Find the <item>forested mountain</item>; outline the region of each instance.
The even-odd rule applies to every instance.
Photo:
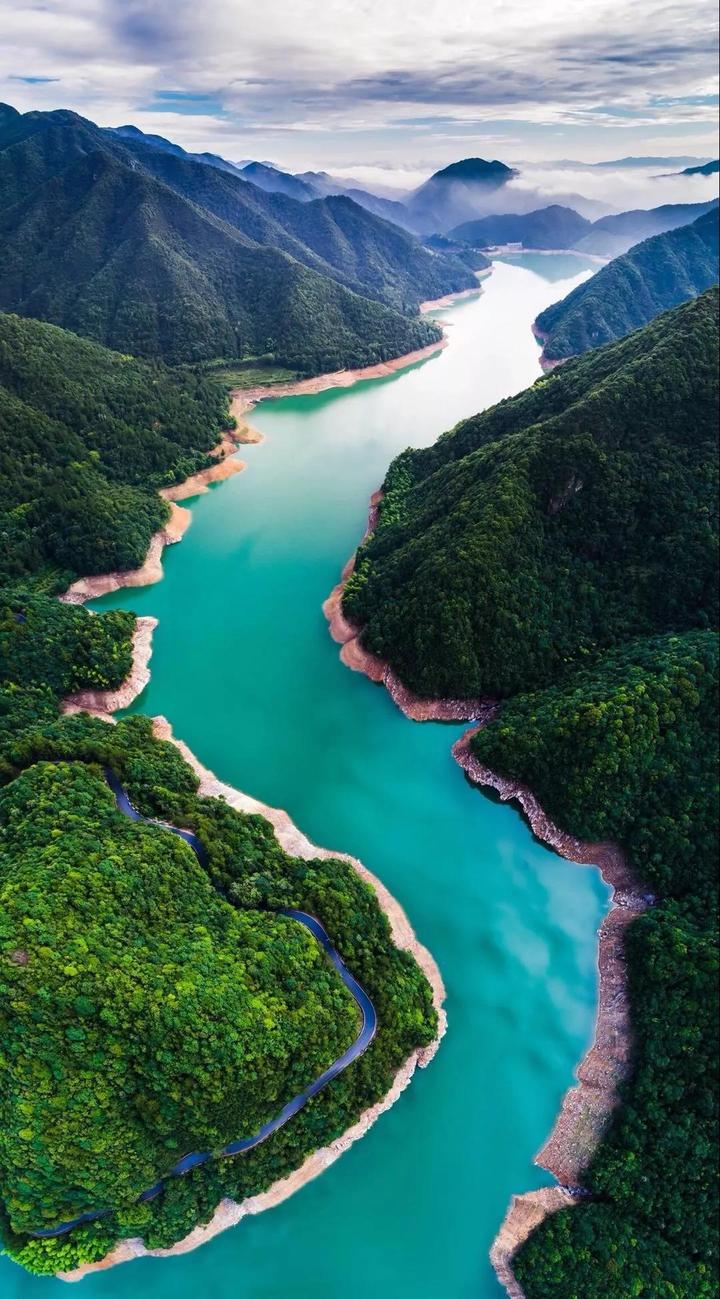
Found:
[[[613,258],[620,255],[636,244],[654,235],[663,233],[691,223],[718,205],[718,200],[714,199],[704,203],[663,205],[657,208],[632,210],[599,218],[588,232],[573,245],[580,251]]]
[[[519,241],[524,247],[546,249],[571,249],[583,235],[592,228],[592,223],[570,208],[559,205],[553,205],[525,214],[508,214],[486,217],[479,220],[463,223],[448,232],[451,238],[482,248]]]
[[[345,196],[329,196],[320,200],[299,202],[281,193],[268,193],[207,167],[199,166],[152,149],[135,147],[135,153],[145,170],[200,207],[208,211],[254,242],[281,249],[303,264],[357,292],[375,298],[400,311],[415,311],[421,301],[473,285],[466,268],[449,254],[433,254],[408,232],[373,215]]]
[[[462,264],[428,252],[408,234],[376,218],[348,200],[325,200],[309,205],[261,191],[235,175],[148,142],[147,138],[102,131],[70,112],[7,114],[0,126],[0,306],[61,324],[122,350],[178,361],[269,354],[276,360],[304,372],[367,364],[411,351],[439,337],[431,323],[406,319],[399,311],[415,311],[420,300],[468,286],[474,281]],[[401,310],[386,310],[373,297]]]
[[[497,160],[490,162],[480,158],[467,158],[448,166],[435,173],[411,195],[406,204],[415,227],[424,233],[441,232],[480,215],[483,200],[514,178],[519,173]]]
[[[136,717],[112,726],[89,716],[59,717],[60,698],[78,690],[116,688],[130,671],[134,616],[122,611],[94,616],[51,595],[71,576],[137,564],[168,510],[153,488],[199,468],[228,418],[225,388],[199,373],[133,359],[43,322],[0,314],[0,828],[0,1245],[29,1271],[49,1274],[103,1257],[119,1238],[141,1234],[149,1246],[168,1247],[210,1216],[222,1198],[251,1196],[292,1171],[379,1099],[412,1049],[431,1040],[437,1023],[429,986],[412,957],[396,948],[374,892],[346,860],[299,861],[283,852],[268,822],[196,793],[197,779],[172,745],[155,739],[149,719]],[[184,1153],[252,1135],[343,1051],[358,1033],[357,1011],[321,948],[298,924],[274,913],[293,906],[318,916],[377,1009],[378,1033],[361,1060],[269,1141],[235,1159],[211,1159],[148,1202],[136,1202]],[[132,823],[117,811],[102,769],[112,769],[141,813],[191,828],[204,846],[205,862],[165,829]],[[112,1212],[57,1239],[36,1239],[32,1233],[99,1209]]]
[[[694,204],[668,205],[654,209],[627,212],[601,218],[591,222],[569,207],[556,204],[524,214],[510,213],[488,216],[481,219],[462,223],[449,232],[450,238],[481,248],[518,241],[528,248],[566,249],[613,258],[649,236],[692,223],[707,212],[717,207],[717,199],[706,203]]]
[[[604,267],[591,279],[576,288],[564,299],[543,311],[535,322],[536,331],[543,342],[543,356],[550,361],[561,360],[625,335],[647,323],[661,312],[703,291],[718,280],[718,212],[716,207],[691,224],[646,240]]]
[[[375,531],[361,548],[342,603],[348,616],[360,624],[362,643],[390,662],[405,683],[426,697],[504,697],[500,712],[471,741],[476,757],[492,770],[529,784],[555,823],[586,840],[614,839],[622,845],[640,887],[655,895],[655,903],[625,931],[635,1067],[604,1140],[581,1177],[590,1198],[546,1219],[515,1258],[514,1269],[528,1299],[627,1299],[628,1294],[714,1299],[717,1258],[717,738],[718,676],[717,507],[718,295],[714,288],[624,339],[570,361],[523,393],[458,426],[427,450],[404,452],[389,468]]]
[[[168,510],[154,489],[181,479],[209,463],[207,455],[229,423],[227,396],[220,383],[192,371],[171,370],[114,352],[45,323],[0,312],[0,582],[23,582],[50,565],[69,576],[133,568],[143,562],[152,533],[166,520]]]
[[[429,449],[404,452],[389,468],[378,529],[363,547],[343,602],[348,615],[363,627],[363,644],[390,661],[406,684],[421,695],[455,697],[502,696],[548,684],[570,665],[626,636],[701,626],[717,618],[714,540],[716,449],[715,432],[717,293],[712,291],[623,340],[568,363],[518,396],[458,425]]]
[[[186,159],[210,165],[227,172],[238,175],[242,171],[236,165],[216,154],[207,151],[199,153],[189,153],[180,146],[161,136],[144,132],[135,126],[130,124],[115,128],[103,128],[103,132],[108,135],[116,135],[122,137],[126,141],[136,142],[140,141],[146,144]]]

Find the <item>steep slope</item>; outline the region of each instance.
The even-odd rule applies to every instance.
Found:
[[[144,132],[135,126],[129,124],[114,128],[105,128],[104,133],[118,136],[126,141],[143,142],[149,145],[190,160],[213,166],[219,169],[237,175],[242,171],[231,162],[211,152],[189,153],[180,146],[161,136]]]
[[[304,265],[362,295],[375,298],[396,309],[413,313],[421,301],[471,286],[466,268],[450,258],[430,255],[413,237],[348,202],[340,222],[335,200],[317,201],[312,207],[280,194],[267,193],[242,179],[239,173],[197,160],[178,147],[135,130],[103,131],[72,113],[27,114],[11,123],[11,130],[0,129],[0,187],[6,205],[22,199],[80,157],[107,151],[117,163],[146,173],[233,227],[245,240],[285,252]]]
[[[620,255],[636,244],[654,235],[666,232],[691,223],[719,204],[715,199],[704,203],[664,205],[653,209],[633,210],[603,217],[593,223],[592,228],[576,242],[575,247],[578,251],[596,254],[612,258]]]
[[[465,242],[479,248],[484,248],[516,242],[521,243],[524,247],[546,249],[571,249],[592,227],[592,223],[571,209],[560,205],[553,205],[525,214],[508,214],[493,216],[461,224],[449,232],[451,238]]]
[[[301,202],[305,202],[318,197],[317,191],[309,184],[295,176],[259,162],[251,162],[240,169],[240,175],[247,181],[268,192],[284,194]]]
[[[388,662],[410,688],[428,698],[505,697],[495,716],[468,738],[476,781],[528,786],[558,827],[601,848],[608,839],[620,846],[639,899],[616,893],[624,924],[606,976],[617,999],[626,987],[632,1027],[632,1074],[622,1082],[620,1102],[597,1143],[591,1099],[576,1105],[545,1158],[559,1177],[581,1187],[574,1206],[546,1217],[511,1262],[526,1299],[627,1299],[628,1294],[713,1299],[718,1256],[717,1117],[718,1113],[717,894],[718,643],[717,516],[718,293],[714,288],[624,339],[571,361],[519,396],[457,426],[427,450],[403,453],[389,468],[375,531],[360,549],[342,601],[345,614],[362,628],[361,642]],[[613,1073],[604,1043],[584,1077],[593,1096]],[[509,1222],[520,1222],[522,1199],[511,1207]]]
[[[36,138],[2,151],[0,165],[15,173],[26,197],[0,210],[0,307],[55,322],[117,349],[176,362],[271,354],[275,359],[307,373],[371,363],[409,352],[438,338],[438,330],[424,321],[410,320],[315,273],[275,248],[260,246],[139,170],[130,168],[104,151],[86,153],[72,133],[66,149],[77,157],[48,181],[42,164],[49,137],[43,131],[39,160]],[[224,178],[212,168],[193,164],[201,173]]]
[[[483,201],[519,174],[498,160],[490,162],[480,158],[468,158],[448,166],[433,174],[409,199],[406,206],[416,227],[424,233],[443,232],[460,223],[483,215]]]
[[[712,209],[693,223],[646,240],[601,269],[597,275],[571,292],[566,298],[542,312],[534,323],[538,336],[543,339],[544,357],[549,361],[561,360],[625,335],[647,323],[661,312],[702,292],[718,279],[718,211]]]
[[[375,298],[399,311],[416,311],[420,302],[472,286],[473,280],[461,262],[449,255],[429,253],[412,234],[366,211],[346,196],[333,196],[301,203],[283,194],[264,192],[233,177],[147,148],[136,152],[143,168],[178,192],[256,242],[280,248],[305,265],[357,292]]]
[[[715,439],[717,292],[711,291],[624,340],[568,363],[517,397],[461,424],[430,449],[402,454],[389,469],[377,530],[363,547],[343,600],[346,614],[363,628],[362,644],[391,663],[405,684],[420,695],[458,697],[501,696],[547,684],[600,648],[631,635],[706,625],[717,620],[714,537],[717,449]]]
[[[210,463],[206,454],[229,424],[227,396],[220,383],[192,372],[169,371],[159,363],[149,364],[112,351],[49,324],[0,312],[0,580],[18,582],[51,564],[70,575],[128,569],[142,564],[152,533],[166,521],[167,508],[152,489],[177,481]]]

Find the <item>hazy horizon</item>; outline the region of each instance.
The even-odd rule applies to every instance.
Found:
[[[208,0],[201,7],[184,0],[61,0],[34,0],[21,8],[0,0],[4,39],[0,59],[0,96],[22,110],[70,107],[106,127],[132,123],[144,131],[170,137],[191,151],[212,150],[230,159],[263,158],[291,171],[376,169],[395,178],[405,170],[419,179],[459,158],[473,155],[533,164],[571,159],[594,162],[634,155],[716,157],[716,7],[707,0],[695,0],[692,6],[648,0],[633,8],[618,0],[586,0],[576,11],[557,0],[538,0],[530,24],[522,0],[487,0],[481,17],[461,0],[430,0],[409,19],[400,0],[367,0],[349,9],[345,1],[269,0],[261,7]]]

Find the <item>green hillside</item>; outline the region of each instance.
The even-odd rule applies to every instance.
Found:
[[[591,229],[592,223],[570,208],[559,205],[553,205],[525,214],[507,214],[487,217],[461,224],[449,232],[452,238],[479,248],[485,248],[519,241],[526,248],[554,249],[571,249],[584,234]]]
[[[222,384],[191,371],[171,371],[159,363],[142,362],[81,339],[67,330],[0,312],[0,517],[1,521],[0,580],[18,582],[49,565],[74,576],[136,567],[143,561],[151,535],[166,520],[168,509],[153,489],[177,481],[209,463],[207,454],[229,422],[227,396]]]
[[[623,340],[571,361],[523,393],[447,433],[429,450],[403,453],[389,468],[377,530],[362,548],[343,603],[346,613],[361,624],[363,644],[386,658],[409,686],[426,696],[509,696],[497,715],[471,742],[475,755],[490,769],[528,784],[555,822],[579,837],[617,840],[655,904],[630,925],[626,941],[635,1067],[609,1131],[581,1178],[590,1197],[544,1221],[515,1259],[516,1274],[528,1299],[714,1298],[718,1252],[716,1171],[718,1066],[717,941],[718,608],[717,603],[717,291],[710,290]]]
[[[285,854],[264,818],[237,813],[221,800],[198,797],[196,777],[173,746],[154,738],[149,720],[138,716],[111,726],[96,717],[58,715],[61,699],[75,690],[117,688],[129,671],[134,617],[119,611],[97,616],[53,597],[66,577],[140,562],[166,508],[153,489],[201,465],[228,416],[224,387],[198,374],[132,359],[45,323],[0,314],[0,445],[3,560],[0,599],[0,1246],[29,1271],[48,1274],[101,1258],[119,1238],[141,1235],[150,1247],[168,1247],[210,1216],[222,1198],[258,1194],[340,1133],[381,1096],[412,1049],[431,1040],[437,1023],[429,986],[412,957],[396,948],[374,892],[345,860],[304,861]],[[252,1135],[342,1052],[358,1033],[357,1008],[313,937],[276,912],[292,906],[318,916],[377,1009],[378,1032],[365,1054],[269,1139],[237,1159],[209,1160],[142,1205],[136,1199],[191,1149],[217,1150],[227,1141]],[[140,813],[193,829],[207,852],[203,866],[189,847],[163,829],[132,823],[117,811],[101,769],[115,771]],[[58,1238],[41,1240],[31,1234],[97,1208],[111,1212]]]
[[[703,291],[718,280],[718,212],[711,211],[691,224],[647,240],[601,269],[592,279],[579,286],[564,299],[542,312],[535,322],[536,329],[543,342],[543,356],[549,360],[562,360],[625,335],[647,323],[660,313]]]
[[[626,938],[634,1042],[634,1074],[623,1090],[624,1103],[581,1180],[594,1198],[548,1219],[521,1250],[514,1269],[528,1299],[564,1299],[570,1294],[592,1299],[627,1299],[628,1294],[713,1299],[718,1255],[718,1201],[716,1172],[718,1071],[717,784],[718,641],[716,631],[695,631],[627,642],[566,681],[543,691],[517,695],[472,743],[477,757],[493,770],[529,783],[547,812],[568,831],[589,839],[611,838],[623,844],[637,876],[656,896],[656,904],[632,923]]]
[[[461,262],[426,249],[408,233],[376,217],[348,199],[330,198],[308,204],[257,189],[235,174],[137,138],[99,129],[70,112],[10,116],[0,123],[0,235],[0,307],[54,322],[122,350],[175,362],[263,355],[305,373],[375,363],[419,348],[440,337],[436,326],[413,317],[420,301],[471,286],[473,277]]]
[[[712,291],[624,340],[566,364],[523,393],[458,426],[427,450],[404,452],[388,470],[378,528],[362,549],[344,600],[345,612],[363,627],[363,644],[388,660],[411,689],[428,696],[503,696],[549,683],[594,652],[631,635],[714,624],[718,615],[715,576],[717,446],[715,438],[717,295]]]

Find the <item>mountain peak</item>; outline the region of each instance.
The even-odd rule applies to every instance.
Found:
[[[518,175],[517,171],[498,160],[487,161],[481,158],[474,157],[460,160],[447,166],[433,174],[426,183],[449,180],[457,180],[473,183],[482,183],[493,182],[502,184]]]

